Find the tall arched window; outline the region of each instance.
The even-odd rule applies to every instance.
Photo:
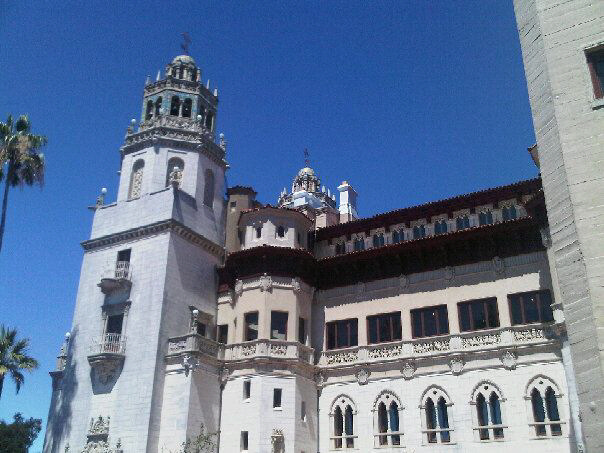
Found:
[[[204,205],[209,207],[213,207],[214,195],[215,187],[214,189],[215,183],[214,174],[211,169],[207,169],[204,174],[205,175],[204,192],[204,196],[203,201]]]
[[[424,394],[420,408],[423,413],[422,422],[424,426],[422,430],[425,436],[426,443],[449,443],[451,440],[451,433],[452,429],[449,423],[449,408],[452,404],[444,391],[436,387],[432,387]]]
[[[177,96],[173,96],[171,100],[170,115],[175,116],[179,116],[180,104],[180,98]]]
[[[162,101],[162,97],[160,97],[156,99],[155,104],[155,116],[157,117],[160,115],[161,111]]]
[[[356,407],[350,398],[342,394],[333,402],[330,414],[332,421],[331,425],[332,429],[331,441],[332,449],[353,449],[355,444],[356,435],[354,433],[354,419],[356,415]]]
[[[498,388],[490,382],[484,382],[475,387],[472,397],[471,404],[475,405],[474,431],[477,435],[476,439],[481,440],[502,439],[504,436],[504,428],[502,420],[502,410],[501,406],[504,401]]]
[[[177,168],[182,172],[184,169],[184,162],[181,158],[175,157],[173,157],[168,160],[168,162],[166,174],[166,186],[170,186],[170,176],[173,171]]]
[[[400,401],[392,392],[383,392],[377,399],[374,404],[374,447],[387,446],[400,446],[403,433],[400,427],[400,411],[402,411],[402,406]]]
[[[148,120],[152,118],[153,114],[153,102],[152,100],[148,100],[146,108],[146,112],[145,119]]]
[[[435,231],[435,235],[437,235],[447,233],[448,229],[448,227],[447,222],[443,219],[436,221],[434,225]]]
[[[384,245],[384,235],[381,233],[379,233],[374,235],[372,240],[373,242],[373,247],[380,247]]]
[[[493,218],[491,210],[488,210],[480,212],[479,217],[479,224],[480,226],[493,224]]]
[[[211,131],[213,130],[213,114],[212,112],[208,112],[205,119],[205,127]]]
[[[470,227],[470,223],[469,218],[466,214],[462,216],[456,218],[456,229],[458,230],[462,230]]]
[[[424,238],[425,236],[425,227],[424,225],[421,225],[413,227],[413,238],[415,239]]]
[[[536,436],[541,437],[562,436],[562,423],[559,412],[558,401],[561,397],[556,385],[550,379],[543,377],[537,377],[529,384],[525,398],[532,414],[532,420],[528,423],[534,430]]]
[[[353,243],[353,247],[354,251],[360,251],[365,249],[365,245],[364,238],[360,237],[358,237],[354,239]]]
[[[502,208],[502,217],[504,221],[513,220],[517,218],[517,211],[515,205],[510,205],[512,206],[506,206]]]
[[[395,244],[403,241],[403,230],[394,230],[392,233],[392,243]]]
[[[133,165],[131,174],[129,192],[128,198],[131,199],[139,198],[142,192],[143,174],[144,167],[145,163],[143,159],[137,159]]]
[[[183,104],[182,113],[182,117],[187,117],[187,118],[191,117],[192,105],[192,99],[188,98],[184,100]]]

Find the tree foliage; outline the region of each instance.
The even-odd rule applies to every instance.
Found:
[[[13,423],[7,423],[0,419],[0,452],[5,453],[26,453],[38,435],[41,430],[41,420],[32,418],[25,420],[19,412],[13,416]]]
[[[24,380],[23,370],[32,371],[38,367],[38,361],[28,355],[29,339],[17,339],[17,330],[7,328],[3,325],[0,325],[0,396],[1,398],[5,375],[9,375],[15,384],[17,393],[18,393]]]
[[[200,433],[196,436],[185,441],[177,452],[178,453],[212,453],[216,451],[217,444],[216,440],[218,435],[217,431],[214,433],[206,432],[205,427],[202,423],[200,429]]]

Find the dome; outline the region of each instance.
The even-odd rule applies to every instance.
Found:
[[[315,174],[313,169],[309,167],[304,167],[298,172],[298,176],[302,176],[306,175],[310,176],[314,176]]]
[[[194,60],[191,56],[187,55],[182,55],[175,57],[172,62],[172,64],[191,64],[195,65],[195,61]]]

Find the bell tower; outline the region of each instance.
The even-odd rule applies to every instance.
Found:
[[[218,93],[201,84],[201,71],[191,56],[180,55],[167,64],[163,79],[159,73],[156,82],[147,81],[144,88],[142,118],[131,122],[120,150],[121,162],[119,185],[115,202],[106,203],[104,191],[93,208],[94,216],[90,238],[82,243],[84,253],[75,310],[70,335],[53,376],[53,392],[43,453],[61,453],[65,451],[160,451],[196,434],[201,422],[210,432],[218,431],[219,405],[206,403],[219,393],[218,370],[207,369],[202,383],[186,378],[174,390],[179,397],[177,401],[165,396],[167,386],[165,357],[168,351],[168,339],[182,334],[184,326],[191,325],[191,315],[203,320],[208,336],[214,331],[216,322],[216,266],[222,263],[225,239],[225,142],[215,143],[215,132]],[[162,425],[162,418],[171,421]]]

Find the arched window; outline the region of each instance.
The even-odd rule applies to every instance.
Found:
[[[214,195],[214,189],[215,183],[213,171],[208,168],[205,172],[204,196],[204,202],[203,200],[204,205],[209,207],[213,207]]]
[[[148,100],[147,104],[146,111],[145,119],[148,120],[152,118],[153,114],[153,102],[152,100]]]
[[[212,112],[208,112],[206,116],[205,123],[205,127],[211,131],[213,130],[213,114]]]
[[[137,159],[133,165],[131,174],[129,192],[128,198],[131,199],[139,198],[142,192],[143,174],[144,167],[145,163],[143,159]]]
[[[284,238],[285,236],[285,229],[284,227],[280,225],[277,229],[277,236],[280,238]]]
[[[361,251],[365,249],[365,245],[364,238],[360,237],[358,237],[354,239],[353,244],[354,251]]]
[[[187,117],[187,118],[191,117],[192,105],[192,99],[188,98],[184,100],[182,111],[182,117]]]
[[[173,157],[168,160],[168,162],[166,174],[166,186],[170,186],[170,176],[173,171],[177,168],[182,172],[184,169],[184,162],[181,158],[175,157]]]
[[[517,211],[515,205],[510,205],[512,206],[506,206],[502,208],[502,216],[504,221],[513,220],[517,218]]]
[[[397,446],[401,445],[401,438],[403,433],[400,427],[400,413],[402,406],[397,397],[392,392],[383,392],[377,399],[374,404],[374,447],[387,446]]]
[[[456,220],[456,229],[458,230],[462,230],[470,227],[470,223],[469,219],[467,215],[462,215],[464,216],[457,217]]]
[[[413,238],[415,239],[424,238],[425,236],[425,227],[424,225],[421,225],[413,227]]]
[[[392,243],[395,244],[403,241],[403,230],[394,230],[392,233]]]
[[[479,224],[480,226],[493,224],[493,219],[492,212],[489,210],[485,211],[480,212],[479,217]]]
[[[444,391],[436,387],[432,387],[424,395],[422,399],[422,403],[420,407],[423,414],[422,420],[424,424],[422,431],[425,435],[425,440],[429,443],[449,443],[451,440],[451,434],[452,428],[450,427],[448,409],[452,404]]]
[[[536,436],[541,437],[562,436],[562,424],[559,412],[558,404],[558,400],[561,396],[555,384],[550,380],[544,377],[537,377],[529,384],[525,398],[532,414],[532,419],[528,424],[534,428]]]
[[[436,221],[434,225],[435,229],[435,235],[437,235],[447,233],[448,229],[448,227],[447,222],[443,219]]]
[[[175,116],[179,116],[180,104],[180,98],[177,96],[173,96],[171,100],[170,115]]]
[[[472,396],[471,404],[475,405],[476,408],[473,428],[478,440],[502,439],[504,436],[504,427],[502,421],[502,413],[501,404],[504,401],[498,388],[489,382],[484,382],[476,386]]]
[[[329,416],[333,419],[331,424],[332,428],[332,434],[331,439],[332,449],[353,449],[355,444],[356,435],[354,433],[354,420],[356,413],[356,407],[350,398],[344,395],[340,395],[334,402]]]
[[[155,116],[157,117],[160,115],[161,111],[162,101],[162,97],[160,97],[156,99],[155,104]]]
[[[384,235],[381,233],[379,233],[374,235],[372,240],[373,242],[373,247],[380,247],[384,245]]]

